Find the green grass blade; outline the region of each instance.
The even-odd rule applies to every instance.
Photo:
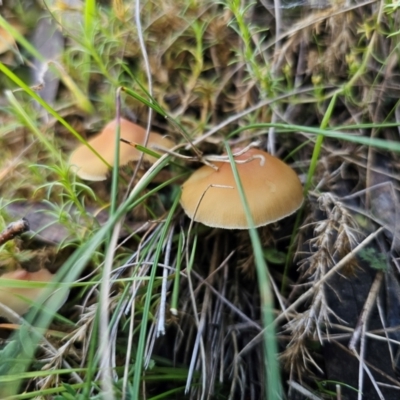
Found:
[[[184,235],[182,231],[179,235],[177,254],[177,258],[175,270],[175,274],[173,290],[172,294],[171,305],[170,309],[172,314],[177,315],[178,313],[178,305],[180,284],[180,276],[182,257],[183,245]]]
[[[267,266],[263,254],[263,250],[259,236],[254,224],[253,220],[243,188],[230,147],[226,142],[225,146],[230,162],[245,214],[250,227],[249,232],[250,237],[255,258],[255,264],[258,280],[258,284],[261,297],[261,306],[263,322],[265,327],[263,336],[264,340],[265,361],[267,385],[267,400],[281,399],[282,395],[282,389],[280,377],[280,373],[278,359],[278,350],[274,322],[274,306],[272,293],[267,271]]]
[[[29,53],[40,61],[44,62],[45,61],[43,57],[31,43],[15,28],[10,24],[0,15],[0,27],[1,27],[11,34],[16,41]]]
[[[15,97],[12,91],[6,91],[5,94],[9,102],[14,108],[14,109],[22,119],[27,127],[32,131],[42,144],[46,147],[50,154],[52,154],[56,160],[61,161],[60,153],[55,147],[38,128],[36,124]]]
[[[164,224],[162,233],[154,256],[154,260],[150,275],[150,279],[147,288],[147,293],[143,310],[143,315],[145,319],[149,314],[150,306],[157,267],[164,243],[167,236],[174,213],[179,203],[179,196],[176,197]],[[141,325],[138,344],[133,382],[131,389],[131,398],[135,399],[139,398],[140,382],[141,382],[143,365],[142,362],[144,354],[147,329],[146,319]]]
[[[277,128],[276,133],[291,132],[289,133],[302,132],[309,133],[317,136],[320,135],[327,137],[359,144],[361,145],[370,146],[390,151],[400,152],[400,143],[395,141],[365,137],[366,136],[359,136],[346,132],[341,132],[331,129],[324,129],[300,125],[279,123],[260,123],[256,124],[251,124],[243,126],[231,132],[227,138],[230,138],[245,130],[269,128],[272,127]],[[351,125],[352,130],[356,128]],[[394,125],[398,127],[398,124]]]
[[[306,185],[305,183],[304,193],[306,197],[311,185],[312,181],[320,154],[324,138],[324,134],[319,134],[316,141],[313,152],[309,169],[307,176]],[[325,130],[328,126],[332,116],[336,103],[337,97],[336,93],[332,98],[320,126],[321,130]]]

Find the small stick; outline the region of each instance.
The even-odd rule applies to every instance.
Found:
[[[341,388],[340,384],[336,384],[336,396],[337,400],[342,400],[341,392]]]
[[[3,232],[0,233],[0,245],[2,245],[7,242],[11,240],[15,237],[22,234],[30,229],[28,220],[24,218],[21,219],[8,225]]]
[[[356,347],[359,340],[364,330],[367,323],[368,318],[371,312],[381,286],[383,278],[383,271],[378,271],[376,275],[375,279],[372,285],[362,311],[360,315],[352,337],[350,341],[348,346],[351,351],[356,351]]]

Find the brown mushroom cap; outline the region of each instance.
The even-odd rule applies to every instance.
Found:
[[[45,287],[20,288],[16,287],[7,287],[2,285],[0,288],[0,303],[3,304],[18,314],[21,315],[25,314],[31,305],[30,302],[35,302],[46,289]],[[41,282],[50,282],[54,276],[46,268],[35,272],[30,272],[20,269],[0,275],[0,281],[7,279],[28,281]],[[0,310],[0,316],[6,316],[1,309]]]
[[[71,155],[69,161],[76,173],[79,177],[86,180],[97,181],[105,180],[109,171],[108,166],[85,145],[80,145]],[[115,139],[117,123],[116,118],[104,127],[101,133],[92,138],[88,142],[105,160],[109,164],[113,167],[115,154]],[[120,120],[120,137],[132,143],[144,145],[146,130],[140,126],[122,118]],[[124,165],[131,161],[137,161],[142,153],[134,147],[124,142],[120,142],[119,166]],[[172,141],[164,137],[157,133],[150,132],[148,144],[149,149],[154,145],[166,148],[174,147]],[[145,154],[144,159],[150,162],[155,162],[155,158]]]
[[[15,50],[13,51],[19,50],[16,43],[14,37],[9,28],[0,27],[0,54],[6,53],[10,50]],[[19,22],[18,18],[14,16],[9,15],[5,18],[7,23],[11,26],[11,28],[22,34],[26,33],[27,26]],[[3,18],[5,17],[3,14]]]
[[[2,54],[15,47],[15,41],[11,33],[2,27],[0,27],[0,54]]]
[[[247,160],[253,156],[263,156],[264,163],[260,158],[256,158],[246,163],[236,165],[247,201],[256,227],[262,226],[279,220],[295,212],[303,203],[303,188],[295,171],[279,159],[261,150],[252,148],[241,155],[235,157],[235,160]],[[215,162],[218,172],[208,166],[203,166],[192,174],[182,187],[181,205],[188,216],[196,221],[212,227],[231,229],[248,229],[249,227],[234,177],[230,163],[220,162]],[[211,187],[211,185],[228,186],[232,188]]]

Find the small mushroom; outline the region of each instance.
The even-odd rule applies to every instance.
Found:
[[[54,275],[50,273],[46,268],[35,272],[29,272],[23,269],[19,269],[14,271],[5,273],[0,277],[0,303],[6,306],[21,316],[26,313],[30,307],[32,302],[34,302],[43,294],[47,287],[33,287],[29,288],[15,287],[7,287],[4,283],[4,279],[38,282],[49,282],[53,279]],[[0,316],[8,317],[6,311],[0,307]]]
[[[73,169],[80,178],[92,181],[101,181],[106,179],[110,168],[98,157],[94,154],[92,150],[85,145],[80,145],[70,156],[69,162]],[[117,124],[117,120],[115,118],[105,126],[101,133],[89,140],[88,144],[98,152],[110,166],[114,166],[115,148],[115,140]],[[140,126],[122,118],[120,120],[120,137],[131,143],[144,145],[146,130]],[[133,146],[120,141],[119,167],[131,161],[137,161],[142,153]],[[147,146],[150,148],[155,145],[165,148],[170,148],[174,146],[173,142],[157,133],[150,132],[149,138]],[[156,160],[154,157],[145,154],[143,159],[152,163]]]
[[[10,50],[18,50],[12,31],[13,29],[23,35],[26,30],[26,27],[20,23],[18,21],[16,18],[9,15],[6,19],[5,23],[11,27],[11,30],[7,27],[0,27],[0,54],[6,53]],[[8,61],[6,57],[5,60]],[[1,59],[4,61],[4,58]]]
[[[235,156],[236,166],[253,219],[255,227],[263,226],[281,219],[295,212],[303,204],[303,188],[295,171],[282,161],[261,150],[252,148],[242,154]],[[186,214],[192,219],[211,227],[231,229],[248,229],[249,227],[234,177],[230,162],[213,162],[218,167],[217,171],[209,166],[203,166],[192,174],[182,187],[181,204]]]
[[[15,41],[12,35],[7,30],[2,27],[0,27],[0,54],[2,54],[13,48],[16,46]]]

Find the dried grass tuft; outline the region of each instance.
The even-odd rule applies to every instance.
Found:
[[[330,269],[335,265],[336,261],[348,254],[359,244],[361,235],[357,224],[354,218],[346,208],[344,204],[329,193],[325,193],[318,196],[319,211],[323,212],[326,218],[321,219],[315,214],[316,222],[306,224],[303,229],[314,226],[312,238],[307,241],[310,251],[306,254],[298,250],[298,254],[307,255],[299,263],[301,275],[296,290],[303,287],[309,287],[321,280]],[[296,374],[299,378],[312,366],[319,370],[318,364],[313,358],[308,348],[309,342],[318,340],[322,344],[322,337],[328,334],[330,324],[333,316],[338,322],[345,323],[329,308],[324,287],[330,282],[320,285],[304,311],[297,314],[283,327],[290,334],[291,339],[281,357],[286,367],[291,371],[291,375]],[[345,275],[354,275],[357,264],[354,258],[343,270]]]

